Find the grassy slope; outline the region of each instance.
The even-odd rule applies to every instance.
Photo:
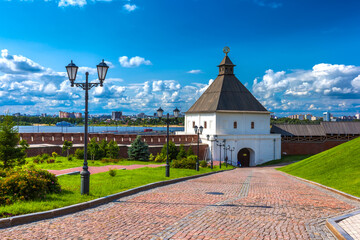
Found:
[[[278,164],[287,163],[296,162],[302,160],[311,156],[313,155],[285,155],[287,156],[282,156],[282,158],[281,159],[273,160],[256,166],[268,166]]]
[[[303,178],[320,183],[327,186],[337,189],[350,194],[360,197],[360,137],[351,141],[345,143],[296,163],[280,168],[278,170]]]
[[[11,205],[0,206],[0,218],[5,213],[9,213],[12,215],[17,215],[43,211],[62,207],[98,198],[123,191],[140,186],[155,182],[206,173],[213,171],[218,171],[220,170],[217,166],[212,170],[209,168],[200,168],[199,172],[187,169],[170,169],[170,178],[165,178],[165,167],[153,168],[143,168],[132,170],[116,170],[117,174],[115,177],[111,177],[108,172],[100,173],[91,175],[90,180],[90,196],[80,194],[80,175],[67,175],[58,177],[62,188],[62,193],[48,195],[45,200],[40,200],[17,202]],[[229,165],[227,169],[232,169]],[[226,169],[224,166],[221,170]]]

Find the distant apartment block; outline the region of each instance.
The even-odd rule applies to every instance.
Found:
[[[59,118],[82,118],[82,113],[78,113],[72,112],[73,113],[67,112],[65,112],[59,111]]]
[[[135,116],[138,118],[145,118],[146,114],[145,116],[145,113],[140,113]]]
[[[331,115],[329,111],[325,112],[323,114],[323,121],[329,121],[327,122],[331,121]]]
[[[122,116],[122,111],[114,111],[113,110],[111,119],[115,121],[117,120],[121,120]]]

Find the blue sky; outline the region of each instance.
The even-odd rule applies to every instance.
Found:
[[[60,111],[83,111],[83,90],[70,88],[64,68],[72,59],[81,68],[77,80],[82,81],[86,70],[90,71],[92,80],[96,80],[95,67],[103,58],[111,65],[103,88],[92,89],[90,96],[90,113],[109,113],[118,109],[126,114],[141,112],[152,113],[160,106],[168,112],[177,107],[186,112],[217,75],[217,65],[223,57],[222,47],[227,46],[231,47],[230,57],[236,65],[235,74],[239,79],[268,109],[278,115],[286,115],[300,112],[318,115],[327,110],[337,115],[352,115],[359,112],[360,104],[360,28],[359,1],[305,0],[184,0],[180,1],[172,0],[59,0],[39,1],[0,0],[0,50],[0,111],[31,113],[56,113]]]

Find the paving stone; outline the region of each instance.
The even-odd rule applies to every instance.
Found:
[[[288,176],[269,167],[264,168],[241,168],[150,190],[117,200],[101,206],[65,216],[0,230],[0,239],[227,239],[336,239],[325,226],[326,219],[360,207],[359,203],[323,189]]]

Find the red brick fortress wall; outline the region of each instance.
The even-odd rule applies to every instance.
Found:
[[[64,155],[62,152],[62,145],[65,140],[72,141],[75,146],[71,149],[70,153],[72,154],[79,148],[84,148],[80,145],[84,143],[84,133],[20,133],[20,138],[26,140],[31,147],[27,150],[27,157],[35,156],[41,154],[46,153],[51,155],[53,151],[60,155]],[[128,157],[127,151],[130,144],[134,141],[137,136],[136,134],[107,134],[89,133],[89,140],[95,137],[98,142],[104,139],[107,141],[115,140],[119,145],[120,149],[119,154],[123,159]],[[150,152],[154,155],[161,152],[162,147],[166,142],[166,135],[141,135],[141,139],[149,145]],[[197,135],[170,135],[169,140],[173,142],[178,146],[184,144],[186,151],[190,146],[195,154],[197,151]],[[208,146],[207,144],[199,144],[200,159],[204,158],[206,150]],[[81,146],[76,146],[77,143]]]
[[[35,144],[47,144],[62,145],[65,140],[71,141],[74,144],[84,144],[84,133],[20,133],[20,138],[26,140],[30,145]],[[94,136],[98,142],[104,139],[109,142],[109,141],[113,140],[120,144],[131,144],[137,136],[136,134],[107,134],[89,133],[89,140],[91,140]],[[169,140],[177,144],[182,144],[197,143],[197,135],[170,135]],[[142,140],[149,145],[162,145],[166,143],[166,135],[141,135]]]
[[[283,142],[282,140],[281,148],[282,154],[293,155],[312,154],[316,154],[324,151],[341,144],[347,142],[345,141],[335,141],[315,142]]]

